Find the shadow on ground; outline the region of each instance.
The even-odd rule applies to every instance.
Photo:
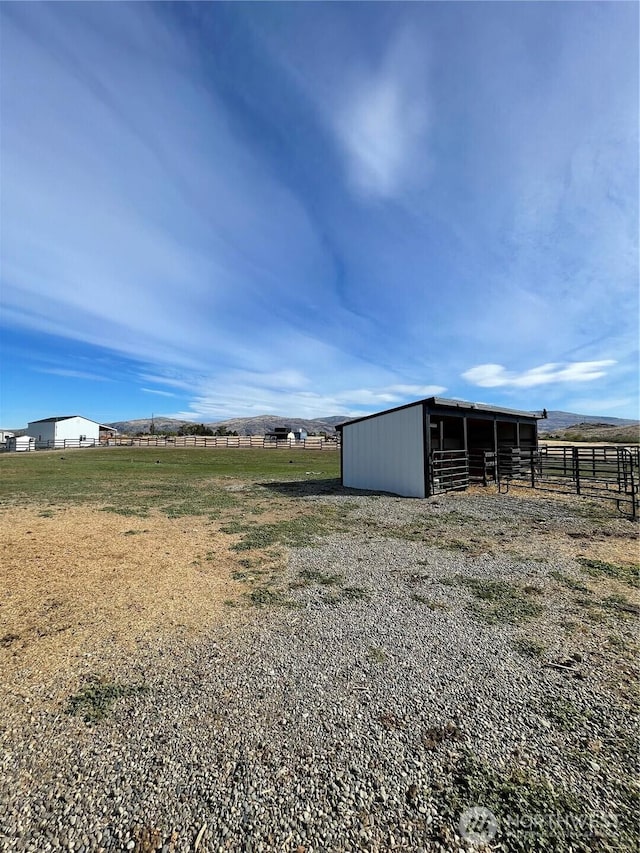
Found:
[[[352,496],[380,494],[373,491],[346,488],[341,485],[339,478],[325,478],[321,479],[310,479],[301,481],[262,482],[257,485],[285,497],[299,497],[329,495],[335,495]]]

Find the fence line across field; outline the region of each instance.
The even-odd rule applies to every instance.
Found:
[[[510,486],[523,486],[538,490],[580,495],[595,499],[615,501],[619,510],[628,508],[633,519],[637,518],[640,465],[640,446],[554,446],[542,445],[538,448],[499,448],[498,453],[488,450],[433,451],[428,459],[430,494],[466,489],[470,482],[496,482],[500,491],[508,491]],[[36,449],[64,449],[99,447],[154,447],[230,449],[247,448],[301,450],[340,450],[340,441],[311,437],[300,439],[275,439],[265,436],[144,436],[132,437],[117,436],[101,439],[67,439],[35,442]]]
[[[142,436],[134,437],[116,436],[102,439],[63,439],[34,442],[36,449],[53,449],[57,450],[94,447],[136,447],[219,448],[307,449],[320,450],[338,450],[340,445],[338,441],[316,437],[309,437],[297,441],[293,439],[279,439],[275,440],[262,436]]]

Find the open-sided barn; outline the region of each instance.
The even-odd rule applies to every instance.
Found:
[[[539,413],[514,410],[450,399],[432,397],[399,407],[348,421],[337,427],[341,432],[341,483],[347,487],[389,492],[410,497],[425,497],[452,488],[465,488],[471,479],[485,479],[494,473],[499,460],[505,465],[520,451],[531,451],[537,448],[537,421],[543,416]]]

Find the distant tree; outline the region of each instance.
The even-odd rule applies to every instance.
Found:
[[[211,428],[207,427],[203,424],[189,424],[182,426],[178,432],[178,435],[189,436],[189,435],[198,436],[211,436],[214,434]]]
[[[227,427],[223,426],[219,426],[213,434],[216,436],[236,436],[238,435],[237,431],[230,431]]]

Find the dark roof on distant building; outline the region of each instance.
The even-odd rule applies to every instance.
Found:
[[[62,416],[50,417],[28,422],[32,424],[43,423],[52,423],[74,418],[76,417],[80,417],[84,419],[93,423],[99,423],[95,421],[84,416],[75,414],[75,415]]]
[[[82,417],[78,415],[72,415],[70,416],[61,416],[45,418],[29,422],[32,423],[41,423],[56,422],[61,421],[75,417]]]

